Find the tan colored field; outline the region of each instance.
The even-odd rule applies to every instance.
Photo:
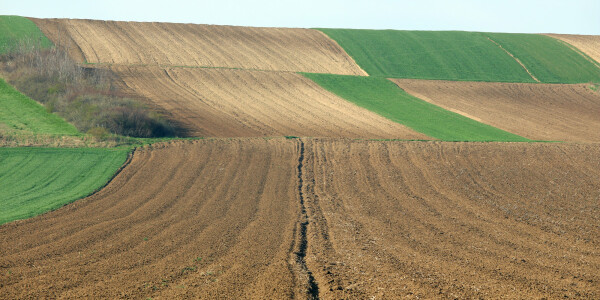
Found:
[[[585,84],[536,84],[512,83],[460,82],[392,79],[396,84],[409,93],[419,98],[449,110],[459,113],[476,120],[530,139],[563,141],[596,142],[600,141],[600,92],[594,92]]]
[[[556,34],[546,34],[549,36],[563,41],[575,47],[593,59],[594,59],[597,65],[600,66],[600,36],[596,35],[578,35]]]
[[[367,75],[339,45],[320,31],[308,29],[244,27],[170,23],[128,22],[62,19],[32,19],[49,38],[57,44],[61,41],[71,47],[72,56],[88,63],[102,63],[128,65],[157,65],[219,67],[282,71],[341,74],[350,75]]]
[[[30,298],[216,298],[305,299],[314,296],[324,299],[353,298],[365,299],[430,298],[600,298],[600,206],[600,147],[590,144],[391,142],[303,139],[258,139],[216,139],[160,144],[136,150],[131,162],[106,188],[92,196],[45,215],[0,226],[0,299]]]
[[[284,135],[307,136],[419,139],[431,139],[426,136],[351,103],[325,90],[310,80],[301,75],[287,72],[274,72],[239,70],[194,68],[124,67],[113,67],[115,71],[131,93],[142,96],[169,113],[172,119],[176,120],[189,129],[189,135],[196,136],[242,137],[253,136],[280,136]]]

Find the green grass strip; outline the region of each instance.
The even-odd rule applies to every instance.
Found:
[[[0,148],[0,224],[20,219],[32,217],[60,207],[71,202],[89,195],[106,183],[122,165],[127,157],[128,149],[79,148],[75,149],[47,148]]]
[[[52,44],[50,40],[46,37],[32,21],[26,18],[17,16],[0,16],[0,54],[4,54],[17,45],[21,41],[29,40],[29,41],[38,43],[43,47],[50,47]]]
[[[340,44],[359,66],[372,76],[391,78],[403,78],[474,81],[527,82],[535,82],[515,60],[481,34],[476,32],[438,31],[363,30],[346,29],[319,29]]]
[[[0,78],[0,133],[5,132],[27,132],[45,134],[68,135],[79,135],[78,131],[74,126],[55,114],[48,113],[44,107],[35,101],[22,94]]]
[[[426,102],[407,93],[392,82],[384,78],[303,73],[303,75],[314,81],[321,86],[341,97],[391,120],[407,126],[431,137],[446,141],[505,141],[522,142],[530,140],[519,136],[471,119]]]
[[[510,52],[524,64],[534,76],[544,83],[575,83],[600,82],[600,68],[566,45],[551,37],[535,34],[482,33],[486,36],[497,42],[505,49]]]

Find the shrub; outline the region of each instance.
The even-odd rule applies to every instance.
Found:
[[[109,69],[89,68],[81,66],[72,60],[65,51],[59,47],[45,48],[39,46],[34,42],[26,41],[19,44],[6,54],[0,57],[0,67],[10,83],[27,96],[45,105],[47,111],[55,112],[76,126],[80,131],[102,136],[99,127],[110,133],[135,137],[157,137],[174,136],[176,132],[175,128],[160,114],[140,102],[125,96],[116,84],[116,77]]]

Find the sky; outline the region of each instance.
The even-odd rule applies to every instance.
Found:
[[[563,33],[600,35],[600,0],[500,0],[462,0],[452,1],[430,0],[293,0],[257,0],[247,1],[217,0],[209,1],[175,0],[163,1],[141,0],[0,0],[0,15],[15,15],[44,18],[67,18],[136,21],[147,21],[272,27],[394,29],[405,30],[452,30],[523,33]]]

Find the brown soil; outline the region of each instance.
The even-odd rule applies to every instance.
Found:
[[[549,36],[563,41],[575,47],[579,50],[583,52],[590,57],[595,60],[596,64],[600,66],[600,36],[596,35],[578,35],[556,34],[546,34]]]
[[[230,299],[249,298],[276,299],[292,297],[300,293],[297,275],[300,269],[293,256],[296,226],[300,215],[296,171],[299,156],[297,144],[284,139],[270,140],[204,140],[192,142],[177,142],[137,150],[130,164],[103,191],[61,209],[36,218],[0,226],[0,299],[45,298],[182,298],[217,298],[226,295]]]
[[[123,81],[127,90],[136,95],[140,95],[156,106],[169,113],[172,119],[176,120],[189,130],[191,136],[245,137],[254,136],[280,136],[285,135],[304,136],[418,139],[431,139],[426,136],[351,103],[327,91],[303,76],[295,73],[201,68],[121,67],[112,68]]]
[[[590,144],[392,142],[277,138],[273,139],[216,139],[160,144],[137,150],[128,166],[101,192],[43,216],[0,226],[0,298],[217,298],[305,299],[315,296],[325,299],[344,298],[501,298],[600,298],[600,206],[600,147]]]
[[[594,92],[585,84],[535,84],[513,83],[459,82],[395,79],[391,79],[400,87],[409,93],[419,98],[439,106],[501,129],[535,140],[575,141],[584,142],[600,142],[600,92]]]
[[[307,198],[309,217],[314,220],[309,242],[308,264],[319,284],[319,295],[326,299],[362,299],[439,298],[472,299],[502,298],[511,299],[575,298],[598,299],[600,295],[600,182],[600,149],[598,145],[501,143],[381,142],[347,141],[306,141]]]
[[[51,40],[57,44],[61,41],[69,46],[73,40],[75,46],[70,49],[73,56],[89,63],[101,63],[131,65],[157,65],[218,67],[320,73],[327,73],[351,75],[367,75],[338,44],[319,31],[308,29],[243,27],[168,23],[128,22],[59,19],[32,19]]]

